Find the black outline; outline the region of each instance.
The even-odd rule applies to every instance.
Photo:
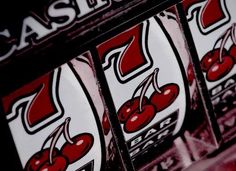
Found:
[[[118,62],[118,58],[113,55],[108,58],[109,64],[103,69],[105,70],[109,68],[112,64],[111,60],[114,58],[113,66],[114,68],[114,72],[118,81],[122,84],[126,83],[138,76],[150,69],[153,65],[153,62],[152,57],[149,51],[148,44],[148,38],[149,26],[150,24],[148,20],[146,20],[147,25],[146,26],[145,33],[143,33],[143,30],[144,25],[145,24],[141,23],[133,27],[140,27],[141,32],[139,34],[142,36],[138,36],[141,38],[138,41],[140,45],[140,49],[142,53],[141,55],[144,57],[145,63],[142,64],[135,67],[132,72],[129,73],[123,76],[126,76],[135,71],[139,68],[143,66],[148,64],[147,57],[150,61],[150,64],[143,69],[139,71],[133,75],[124,80],[121,80],[117,70]],[[107,53],[106,51],[103,56],[106,56],[107,54],[115,49],[119,48],[124,46],[124,44],[128,44],[132,42],[133,36],[126,42],[122,43],[122,45],[118,47],[115,47],[111,49],[108,49]],[[105,59],[106,58],[102,58],[102,63],[104,63]],[[146,56],[144,52],[144,51],[144,47],[147,54]],[[142,46],[142,43],[144,42],[145,47]],[[145,35],[144,41],[143,39],[143,34]],[[123,32],[117,35],[117,36],[123,33],[125,32]],[[120,75],[122,75],[121,73]],[[140,25],[142,26],[139,26]]]
[[[90,96],[86,87],[78,74],[73,66],[73,64],[69,62],[68,65],[70,69],[74,75],[74,76],[77,80],[81,87],[84,93],[87,98],[88,102],[89,103],[93,113],[95,121],[96,121],[99,134],[101,146],[101,166],[100,170],[104,170],[105,169],[106,157],[106,151],[105,140],[103,132],[103,127],[102,129],[101,121],[100,121],[98,113]]]
[[[85,63],[90,67],[91,67],[91,64],[87,61],[81,58],[75,58],[75,60]]]

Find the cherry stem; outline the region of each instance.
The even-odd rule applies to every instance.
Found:
[[[155,90],[159,93],[161,93],[161,91],[158,85],[157,79],[158,81],[158,76],[159,68],[156,68],[154,71],[153,81],[152,84]]]
[[[43,144],[41,148],[42,151],[44,147],[49,140],[50,139],[54,136],[55,136],[55,133],[56,135],[58,131],[62,126],[63,128],[64,123],[60,125],[46,138],[46,139]]]
[[[65,139],[71,144],[75,144],[74,143],[71,138],[69,134],[69,123],[71,119],[69,118],[68,117],[65,121],[63,134],[64,134]]]
[[[219,58],[219,62],[222,63],[223,59],[222,54],[223,56],[223,50],[226,43],[230,35],[231,31],[231,29],[228,29],[226,32],[220,45],[220,51]]]
[[[229,30],[228,28],[216,41],[213,47],[212,54],[213,52],[213,51],[220,40],[223,39]]]
[[[63,131],[64,127],[62,124],[59,129],[58,129],[56,134],[53,138],[51,142],[49,153],[49,162],[51,166],[53,163],[53,149],[54,149],[57,142],[59,138]]]
[[[147,90],[153,79],[153,72],[148,78],[144,86],[142,87],[140,96],[139,107],[139,112],[142,112],[142,105],[143,99]]]
[[[73,144],[73,142],[70,137],[69,134],[69,126],[70,118],[68,118],[70,117],[66,118],[64,122],[60,125],[47,137],[42,146],[41,150],[43,150],[44,147],[49,140],[50,139],[52,138],[51,145],[50,143],[49,156],[49,163],[52,164],[53,164],[53,150],[55,147],[58,140],[62,133],[64,133],[64,136],[67,141],[72,144]]]
[[[136,96],[135,95],[140,88],[144,86],[144,83],[145,85],[151,76],[152,78],[153,73],[152,73],[146,77],[137,87],[134,91],[134,92],[131,99],[132,99]]]
[[[231,29],[231,38],[234,44],[236,45],[236,34],[235,36],[236,23],[233,23]]]

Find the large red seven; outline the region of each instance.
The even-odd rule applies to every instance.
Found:
[[[103,43],[97,47],[100,59],[103,64],[104,71],[105,70],[112,66],[111,61],[114,59],[114,68],[117,79],[121,82],[126,82],[128,81],[151,66],[152,62],[147,48],[147,35],[149,22],[147,21],[129,29],[122,33],[107,41]]]
[[[194,11],[197,11],[198,15],[198,27],[199,25],[201,31],[206,34],[214,30],[219,27],[228,22],[230,18],[228,13],[226,5],[225,0],[184,0],[183,2],[183,6],[185,11],[187,15],[188,20],[189,20],[193,19],[193,15]]]
[[[3,100],[3,108],[4,112],[7,116],[5,117],[10,121],[18,117],[22,117],[22,122],[25,128],[28,133],[33,133],[41,129],[54,120],[61,116],[62,116],[63,112],[60,103],[58,95],[58,84],[59,80],[60,70],[56,70],[47,74],[26,85],[12,93],[7,96],[3,97],[2,102]]]

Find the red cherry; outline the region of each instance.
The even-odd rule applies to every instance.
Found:
[[[215,50],[210,51],[204,55],[200,62],[201,68],[203,72],[207,72],[212,65],[219,59],[220,51],[219,47],[218,49],[213,49]],[[223,49],[223,51],[222,55],[225,55],[226,53],[226,49]]]
[[[127,120],[124,125],[124,131],[128,133],[132,133],[137,131],[143,128],[151,122],[154,117],[156,113],[155,111],[155,107],[153,105],[149,104],[150,105],[143,105],[142,107],[142,111],[140,112],[138,108]]]
[[[233,67],[234,63],[234,61],[232,57],[230,56],[223,56],[221,63],[220,61],[215,62],[212,66],[211,66],[206,75],[207,80],[210,81],[214,81],[218,80],[222,78],[230,72]]]
[[[107,135],[109,133],[110,129],[110,124],[108,118],[107,113],[104,112],[102,121],[103,131],[104,129],[104,134]]]
[[[46,161],[49,161],[49,148],[48,148],[46,149],[45,149],[34,154],[28,161],[25,167],[25,171],[35,171],[39,169]],[[60,151],[56,148],[54,148],[53,153],[53,157],[57,156],[59,152]]]
[[[66,156],[70,164],[73,163],[81,158],[87,154],[91,148],[94,142],[94,139],[92,135],[88,133],[83,133],[75,136],[71,139],[73,143],[74,144],[69,144],[71,143],[67,142],[62,146],[61,151],[64,156]]]
[[[157,112],[159,112],[163,110],[172,104],[177,97],[179,93],[179,88],[177,84],[172,83],[164,85],[160,88],[161,92],[162,93],[155,92],[151,95],[150,100],[151,98],[151,102],[155,107]]]
[[[68,162],[65,157],[61,156],[57,156],[53,158],[53,160],[52,164],[48,161],[42,165],[38,171],[65,171],[68,166]]]
[[[233,44],[230,48],[229,51],[229,55],[233,57],[235,63],[236,61],[236,45]]]
[[[133,98],[127,101],[119,108],[118,112],[118,116],[119,120],[121,123],[125,123],[126,121],[132,113],[138,109],[140,100],[140,97],[137,97]],[[148,98],[146,97],[144,97],[142,103],[142,105],[144,105],[148,103]]]

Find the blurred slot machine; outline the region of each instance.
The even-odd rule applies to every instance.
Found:
[[[4,116],[12,137],[11,145],[15,147],[18,155],[21,167],[25,170],[65,170],[69,171],[130,170],[176,171],[185,169],[198,160],[218,149],[222,141],[233,134],[233,130],[222,126],[232,124],[234,99],[234,84],[233,53],[235,41],[235,24],[230,24],[222,35],[216,39],[212,52],[205,55],[204,60],[196,59],[192,47],[198,48],[198,44],[207,49],[210,43],[202,43],[203,38],[196,34],[197,43],[190,41],[192,35],[195,42],[195,35],[187,31],[198,28],[203,30],[198,31],[205,36],[216,30],[211,31],[212,19],[207,17],[203,27],[190,26],[199,12],[204,13],[209,5],[195,1],[186,0],[182,2],[166,0],[162,2],[134,0],[127,2],[120,0],[73,1],[65,0],[55,0],[47,3],[36,2],[28,12],[12,25],[7,25],[0,33],[4,51],[0,53],[0,67],[1,111]],[[215,64],[220,64],[224,60],[233,65],[217,75]],[[231,12],[226,9],[224,24],[229,22]],[[220,63],[212,56],[219,52]],[[228,114],[214,114],[220,110],[228,111]],[[232,52],[229,56],[226,47],[230,46]],[[200,71],[200,67],[209,67],[204,71]],[[198,11],[193,9],[197,3]],[[219,82],[224,76],[228,78]],[[225,107],[222,103],[231,105]],[[201,83],[206,80],[206,85]],[[225,101],[230,98],[230,103]],[[226,130],[227,134],[221,133]],[[220,46],[217,50],[218,42]]]

